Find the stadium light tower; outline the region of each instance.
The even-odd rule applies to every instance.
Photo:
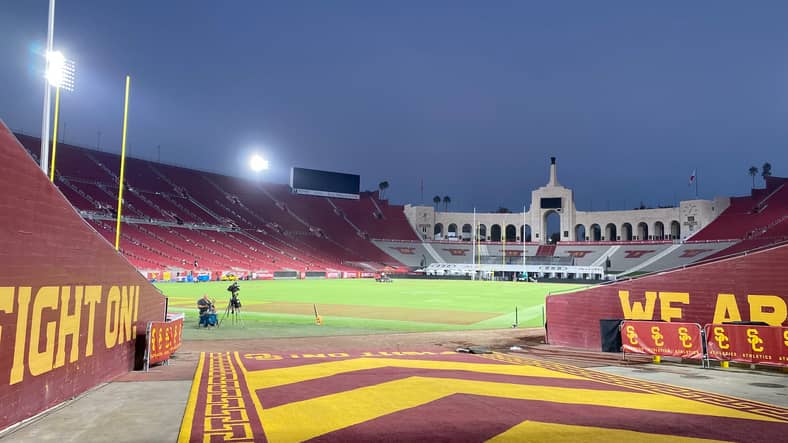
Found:
[[[254,154],[250,160],[250,168],[255,172],[260,172],[269,168],[269,162],[258,154]]]
[[[40,167],[46,175],[47,170],[49,137],[49,121],[51,105],[51,88],[48,80],[46,80],[43,107],[41,140]],[[55,7],[55,0],[49,0],[48,24],[46,54],[50,54],[53,49],[54,19]],[[49,69],[49,57],[46,58],[46,64],[47,72]]]

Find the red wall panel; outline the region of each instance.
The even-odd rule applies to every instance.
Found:
[[[761,320],[776,326],[787,326],[786,309],[788,302],[788,245],[782,245],[768,250],[684,269],[596,287],[571,293],[548,296],[546,304],[548,340],[551,344],[594,349],[600,349],[599,319],[640,319],[693,322],[703,325],[718,320]],[[630,311],[635,302],[644,308],[645,315],[635,318]],[[629,297],[628,307],[621,299],[622,291],[628,291]],[[654,300],[652,312],[649,308],[648,298]]]
[[[77,214],[60,192],[50,182],[5,126],[0,121],[0,406],[0,430],[61,402],[133,368],[138,340],[144,341],[146,321],[164,319],[164,297]]]

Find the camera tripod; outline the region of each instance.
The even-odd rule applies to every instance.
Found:
[[[240,302],[235,295],[228,301],[228,304],[224,314],[219,322],[219,326],[227,317],[231,318],[233,324],[240,323],[243,327],[243,320],[241,315],[241,311]]]

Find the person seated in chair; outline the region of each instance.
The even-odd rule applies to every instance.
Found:
[[[206,294],[202,298],[197,301],[197,305],[199,312],[199,326],[206,326],[204,327],[215,326],[218,322],[216,312],[213,304]]]

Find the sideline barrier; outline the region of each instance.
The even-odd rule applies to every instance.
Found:
[[[182,334],[184,318],[184,314],[167,314],[167,321],[150,321],[147,326],[146,343],[146,349],[144,367],[146,373],[149,369],[150,365],[169,360],[170,356],[182,345]]]
[[[703,331],[700,325],[696,323],[637,321],[624,320],[621,325],[622,349],[625,357],[627,352],[631,353],[658,356],[666,356],[700,360],[704,360],[703,343]]]
[[[788,327],[721,324],[706,324],[705,329],[708,358],[725,362],[729,361],[756,364],[774,365],[788,367]]]

